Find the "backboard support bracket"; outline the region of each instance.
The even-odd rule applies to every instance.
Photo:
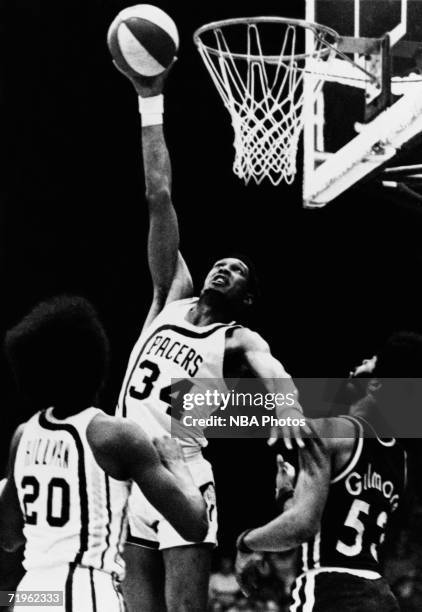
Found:
[[[422,133],[422,83],[415,83],[410,91],[366,125],[364,130],[315,169],[313,173],[312,181],[304,184],[303,200],[305,208],[322,207],[361,180],[393,159],[404,145]]]

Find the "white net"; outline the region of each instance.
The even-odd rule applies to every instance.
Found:
[[[235,174],[247,183],[253,178],[259,185],[266,176],[275,186],[283,180],[289,184],[293,182],[296,172],[296,159],[304,118],[304,96],[303,81],[306,62],[309,58],[301,50],[304,46],[304,32],[307,27],[315,38],[312,57],[316,60],[325,60],[336,48],[326,42],[329,36],[332,40],[335,33],[304,22],[265,18],[241,19],[207,25],[196,33],[195,41],[206,66],[223,101],[230,114],[234,131],[235,158],[233,168]],[[313,81],[311,96],[317,96],[324,79],[316,77]],[[278,48],[277,54],[272,53],[268,48],[269,39]],[[267,37],[268,26],[272,26],[271,37]]]

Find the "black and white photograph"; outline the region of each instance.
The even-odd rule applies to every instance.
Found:
[[[422,206],[422,0],[261,0],[134,4],[124,0],[0,0],[0,224],[1,299],[0,609],[9,612],[23,608],[75,612],[422,612]]]

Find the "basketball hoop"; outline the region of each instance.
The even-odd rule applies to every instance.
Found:
[[[194,41],[221,97],[230,114],[234,131],[235,158],[233,168],[235,174],[247,183],[253,178],[258,185],[267,176],[275,186],[283,180],[290,185],[293,181],[296,173],[296,159],[304,118],[304,95],[303,78],[309,62],[326,62],[335,52],[340,36],[331,28],[307,21],[275,17],[254,17],[229,19],[204,25],[195,32]],[[316,98],[324,81],[324,75],[315,75],[312,81],[312,89],[307,94]],[[305,53],[305,37],[313,37],[312,53]]]

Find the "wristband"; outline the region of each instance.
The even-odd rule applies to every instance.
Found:
[[[142,127],[146,127],[154,125],[160,125],[163,123],[164,103],[164,98],[163,94],[145,98],[138,96],[139,111],[142,121]]]
[[[244,541],[245,537],[254,529],[248,529],[243,532],[240,535],[237,540],[237,541],[236,545],[238,550],[243,553],[250,554],[256,551],[251,550]]]

